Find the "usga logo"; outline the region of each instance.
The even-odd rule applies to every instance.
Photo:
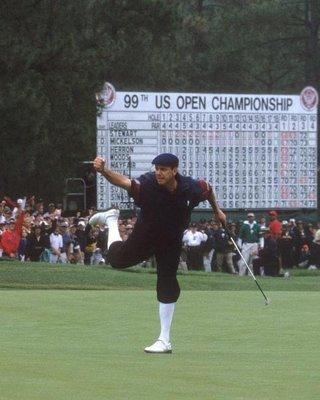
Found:
[[[95,95],[98,102],[102,105],[106,107],[110,107],[115,102],[116,96],[116,92],[114,86],[108,82],[106,82],[103,87],[101,92]]]
[[[315,109],[318,105],[318,94],[315,88],[309,86],[305,88],[301,92],[300,96],[300,100],[301,104],[304,109],[309,111]]]

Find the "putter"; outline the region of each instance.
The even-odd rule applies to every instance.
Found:
[[[232,236],[231,233],[228,228],[225,227],[225,229],[229,237],[236,249],[238,253],[242,259],[248,271],[254,280],[259,289],[263,296],[265,300],[265,305],[269,305],[271,302],[266,295],[262,289],[260,285],[252,271],[242,254],[238,246]]]

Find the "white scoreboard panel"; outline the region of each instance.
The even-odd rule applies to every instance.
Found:
[[[317,208],[317,110],[318,94],[312,87],[305,88],[300,95],[243,95],[221,94],[165,93],[135,92],[116,92],[111,84],[106,84],[109,95],[108,99],[99,99],[104,105],[97,121],[97,154],[105,158],[109,168],[134,178],[150,170],[152,160],[158,153],[169,152],[177,155],[180,161],[179,170],[181,174],[207,180],[212,186],[222,209],[295,209],[299,208],[312,209]],[[126,192],[108,183],[99,173],[97,179],[97,208],[102,209],[115,205],[122,209],[133,208]],[[198,209],[210,208],[209,203],[200,203]]]

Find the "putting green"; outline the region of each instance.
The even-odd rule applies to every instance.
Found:
[[[137,399],[207,399],[246,400],[285,399],[310,400],[319,398],[320,389],[319,372],[320,368],[319,345],[319,312],[320,294],[316,292],[271,292],[272,305],[266,307],[260,294],[256,291],[184,291],[175,312],[172,333],[174,351],[173,355],[152,355],[143,353],[143,347],[150,344],[158,333],[157,305],[154,291],[70,291],[12,290],[0,292],[0,384],[2,400],[26,400]]]

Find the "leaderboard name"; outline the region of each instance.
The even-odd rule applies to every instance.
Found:
[[[109,167],[119,172],[134,178],[149,170],[153,158],[160,152],[172,152],[180,158],[180,173],[209,181],[215,190],[221,207],[228,209],[251,208],[317,208],[317,119],[316,108],[306,110],[301,103],[301,96],[215,95],[143,93],[133,93],[117,92],[115,102],[109,107],[104,108],[97,122],[97,152],[107,159]],[[133,204],[128,198],[127,193],[120,189],[114,189],[102,179],[98,177],[98,205],[100,209],[116,205],[121,208],[132,208]],[[202,203],[198,208],[209,208],[208,204]]]

